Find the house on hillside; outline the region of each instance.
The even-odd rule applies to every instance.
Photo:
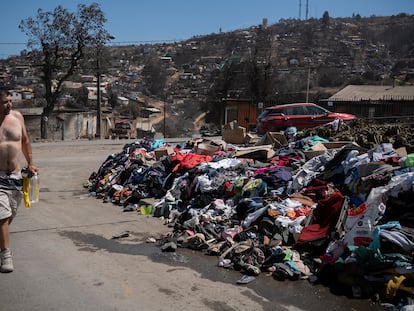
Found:
[[[117,99],[117,103],[122,106],[127,106],[129,103],[129,99],[125,97],[121,96],[118,96]]]
[[[48,140],[54,141],[65,140],[71,140],[83,138],[91,138],[96,134],[97,116],[95,111],[85,111],[77,110],[68,111],[54,111],[49,115],[47,124],[48,130]],[[40,126],[43,108],[35,107],[37,108],[19,108],[19,111],[24,115],[27,130],[32,141],[40,141],[41,139]],[[102,136],[106,137],[110,127],[111,127],[111,121],[106,117],[102,116],[101,127]]]
[[[22,93],[20,91],[14,90],[10,90],[11,96],[13,101],[21,101],[23,98]]]
[[[173,61],[172,57],[168,56],[162,56],[161,58],[160,56],[160,61],[163,63],[171,63]]]
[[[344,112],[351,113],[361,118],[414,116],[414,86],[365,85],[348,85],[337,93],[327,99],[319,101],[319,104],[332,111],[339,112]]]
[[[155,137],[154,136],[156,132],[155,128],[153,126],[152,120],[148,118],[147,119],[141,118],[140,117],[140,121],[136,123],[136,128],[137,138],[151,137]]]
[[[0,70],[0,84],[4,85],[3,84],[9,79],[9,76],[7,72],[1,72]]]
[[[97,87],[95,86],[89,86],[87,87],[86,87],[88,91],[88,100],[92,102],[96,102],[97,100]],[[106,88],[102,87],[100,89],[101,99],[102,106],[103,105],[107,105],[108,101]]]

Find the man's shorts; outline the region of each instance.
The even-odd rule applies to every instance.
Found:
[[[0,189],[0,219],[5,219],[11,217],[15,217],[18,207],[21,204],[22,200],[22,192],[18,190],[14,190]]]
[[[11,173],[11,174],[0,171],[0,219],[5,219],[11,217],[15,217],[17,210],[18,206],[21,204],[23,196],[21,189],[21,184],[22,182],[20,173]]]

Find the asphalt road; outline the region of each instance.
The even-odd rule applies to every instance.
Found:
[[[15,272],[8,274],[0,274],[0,310],[36,311],[55,310],[61,311],[78,310],[239,310],[380,310],[368,301],[333,295],[328,289],[322,286],[313,286],[306,281],[280,282],[262,274],[253,282],[247,285],[237,285],[236,281],[242,276],[238,272],[219,268],[215,258],[180,248],[177,253],[162,253],[157,245],[145,242],[150,237],[158,237],[170,230],[160,219],[131,212],[123,212],[121,207],[90,197],[82,185],[110,154],[120,152],[126,141],[103,140],[99,141],[72,141],[52,143],[33,143],[34,162],[40,169],[40,201],[28,209],[21,206],[11,228],[11,247],[14,254]],[[125,231],[131,232],[127,238],[111,239],[115,235]]]

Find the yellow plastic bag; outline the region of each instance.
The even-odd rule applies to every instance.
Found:
[[[28,177],[24,177],[23,180],[23,188],[22,186],[24,204],[26,208],[30,208],[31,207],[30,194],[30,178]]]

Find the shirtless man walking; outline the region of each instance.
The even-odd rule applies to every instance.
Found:
[[[20,155],[22,152],[27,162],[27,166],[30,172],[36,173],[38,169],[33,165],[32,156],[32,147],[26,129],[23,117],[21,113],[12,109],[12,105],[11,94],[5,90],[0,90],[0,247],[1,251],[0,255],[1,263],[0,272],[5,273],[13,271],[13,267],[12,254],[9,248],[9,226],[16,214],[18,207],[22,200],[22,180],[20,162]]]

